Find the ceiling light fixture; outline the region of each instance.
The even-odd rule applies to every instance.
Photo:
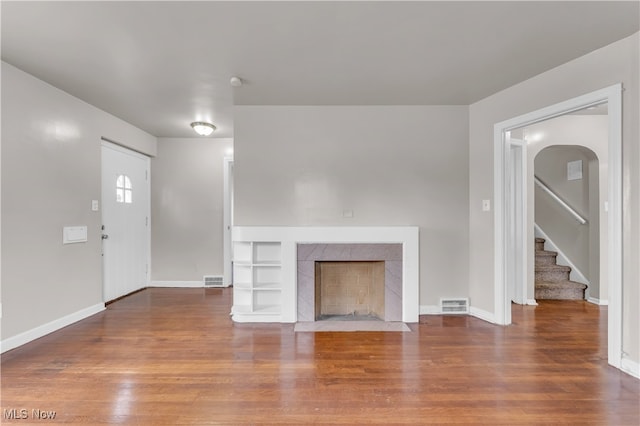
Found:
[[[211,134],[216,128],[213,124],[206,122],[192,122],[191,125],[195,132],[202,136],[207,136]]]

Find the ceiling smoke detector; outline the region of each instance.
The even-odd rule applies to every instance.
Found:
[[[239,77],[233,76],[230,80],[230,85],[234,87],[238,87],[242,86],[243,82],[242,81]]]

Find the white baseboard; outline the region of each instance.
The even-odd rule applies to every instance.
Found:
[[[157,287],[180,288],[200,288],[204,287],[204,281],[152,281],[149,287]]]
[[[526,301],[526,305],[535,306],[539,305],[538,304],[536,300],[534,299],[527,299]]]
[[[591,303],[602,306],[608,306],[608,300],[602,300],[592,297],[588,297],[586,300],[590,303]]]
[[[494,313],[490,312],[471,306],[469,310],[470,315],[485,321],[495,324],[497,323],[495,317]]]
[[[419,310],[419,315],[439,315],[441,314],[441,310],[439,306],[435,305],[420,305]]]
[[[640,379],[640,363],[634,361],[627,358],[622,358],[621,363],[621,370],[631,375],[636,378]]]
[[[89,307],[55,320],[14,336],[0,341],[0,353],[16,348],[46,335],[100,312],[106,308],[103,302]]]

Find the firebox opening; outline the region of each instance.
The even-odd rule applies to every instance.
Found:
[[[316,321],[325,320],[385,320],[385,261],[316,261],[315,266],[315,317]]]

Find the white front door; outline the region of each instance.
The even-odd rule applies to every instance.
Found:
[[[149,253],[150,241],[149,222],[150,200],[149,173],[149,157],[108,142],[102,142],[102,197],[103,249],[103,296],[105,302],[112,300],[147,286],[149,281]]]

